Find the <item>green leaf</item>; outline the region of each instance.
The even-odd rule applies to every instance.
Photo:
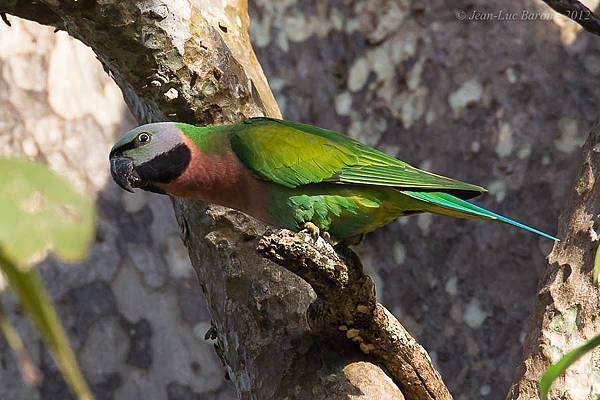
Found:
[[[21,268],[28,268],[34,263],[44,258],[49,251],[53,251],[64,261],[78,261],[87,254],[87,249],[93,237],[95,222],[95,214],[93,204],[78,194],[65,180],[54,173],[45,165],[24,160],[14,159],[0,159],[0,245],[7,256]]]
[[[544,374],[541,378],[539,382],[540,398],[543,400],[547,400],[549,391],[552,384],[558,377],[566,371],[566,369],[584,355],[596,347],[600,345],[600,334],[599,334],[581,346],[570,351],[562,357],[559,361],[547,368]]]

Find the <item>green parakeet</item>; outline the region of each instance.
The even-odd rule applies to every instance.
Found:
[[[374,230],[402,216],[425,212],[455,217],[495,220],[519,227],[554,240],[550,235],[465,201],[484,192],[483,188],[424,171],[336,132],[305,124],[268,118],[253,118],[234,125],[201,127],[180,123],[167,122],[144,125],[127,132],[110,151],[111,172],[114,179],[123,189],[130,191],[135,188],[182,197],[190,197],[240,210],[275,227],[299,230],[307,223],[312,223],[338,240],[354,237]]]

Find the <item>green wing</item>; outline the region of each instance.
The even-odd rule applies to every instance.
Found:
[[[289,187],[294,187],[314,183],[326,182],[396,187],[400,189],[416,189],[428,191],[445,191],[452,192],[466,198],[473,197],[486,189],[420,170],[406,163],[336,132],[323,129],[310,125],[267,118],[253,118],[235,126],[231,138],[232,149],[244,164],[261,178]]]

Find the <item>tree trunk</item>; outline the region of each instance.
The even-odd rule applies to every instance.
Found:
[[[581,345],[599,333],[600,289],[593,281],[594,258],[600,244],[596,230],[600,217],[600,186],[597,182],[600,175],[600,125],[596,123],[583,149],[580,172],[568,208],[561,217],[558,236],[564,239],[556,244],[548,259],[548,265],[541,280],[530,321],[530,331],[525,343],[524,358],[507,399],[515,400],[538,399],[539,395],[537,383],[548,366],[556,362],[570,350]],[[572,366],[552,385],[551,398],[586,399],[596,399],[600,394],[598,382],[600,349],[595,349]]]

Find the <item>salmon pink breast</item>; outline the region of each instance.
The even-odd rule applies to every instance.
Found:
[[[186,170],[177,178],[165,186],[166,192],[175,196],[196,198],[208,203],[217,204],[243,211],[255,216],[263,221],[267,219],[265,212],[266,197],[270,184],[257,178],[244,166],[230,148],[218,153],[207,153],[202,151],[197,144],[184,135],[184,142],[190,150],[191,159]]]

